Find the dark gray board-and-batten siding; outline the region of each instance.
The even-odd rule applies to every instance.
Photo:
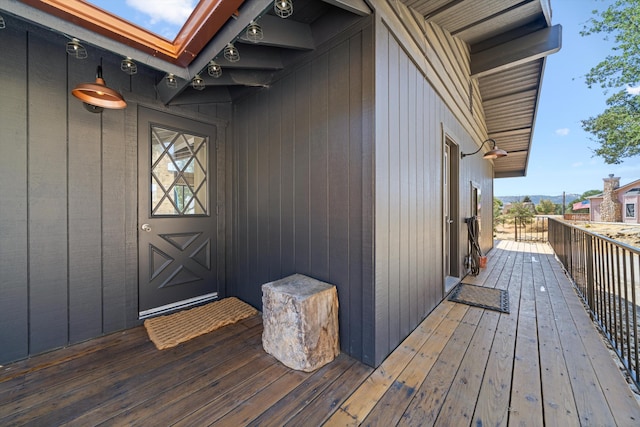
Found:
[[[227,295],[235,295],[260,308],[261,284],[297,271],[338,285],[342,350],[371,365],[378,365],[443,297],[441,188],[443,129],[468,152],[473,146],[471,137],[388,28],[372,19],[321,47],[268,89],[260,90],[230,106],[194,106],[194,117],[233,117],[226,165],[225,210],[231,213],[225,226]],[[64,38],[7,28],[0,39],[0,49],[15,60],[0,62],[0,76],[7,85],[0,102],[0,278],[0,359],[3,363],[139,324],[137,317],[137,125],[135,103],[128,110],[89,114],[69,92],[75,83],[92,80],[100,53],[92,51],[94,61],[75,61],[64,53]],[[491,167],[480,159],[469,159],[460,170],[459,210],[460,248],[464,248],[463,218],[469,213],[468,182],[479,181],[487,200],[491,200]],[[153,80],[142,73],[132,78],[118,71],[116,57],[105,63],[105,77],[110,87],[121,88],[154,104]]]
[[[0,364],[138,325],[137,166],[137,102],[130,102],[127,110],[107,110],[100,114],[89,113],[69,92],[77,83],[94,81],[97,64],[103,59],[105,81],[109,86],[124,92],[128,99],[140,99],[147,105],[200,119],[230,112],[230,107],[212,107],[197,113],[198,108],[164,108],[155,101],[153,77],[142,72],[131,78],[119,70],[118,58],[88,46],[89,56],[85,61],[68,57],[64,48],[67,39],[47,31],[18,25],[7,25],[0,38],[0,50],[6,60],[0,61],[0,79],[4,82],[0,101],[0,274]]]

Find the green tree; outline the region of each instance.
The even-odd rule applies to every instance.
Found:
[[[554,214],[556,211],[556,204],[551,201],[552,200],[542,199],[536,207],[536,211],[540,214]]]
[[[587,23],[581,32],[583,36],[598,34],[604,34],[606,40],[611,34],[615,41],[612,53],[590,70],[585,77],[585,81],[589,88],[597,84],[607,91],[610,87],[617,92],[607,100],[608,107],[602,114],[582,121],[583,129],[592,134],[595,142],[599,143],[600,147],[594,150],[594,154],[601,157],[609,164],[619,164],[624,159],[640,154],[640,95],[630,93],[627,88],[637,86],[640,82],[640,0],[617,0],[603,12],[594,11],[594,16]]]
[[[524,203],[530,203],[532,202],[529,196],[528,195],[524,197],[522,201]]]
[[[504,222],[503,213],[502,214],[503,206],[503,202],[499,199],[495,197],[493,199],[493,213],[494,229],[497,224],[500,224]]]
[[[507,217],[514,222],[516,221],[521,222],[527,222],[535,216],[534,210],[532,210],[530,206],[526,205],[525,202],[515,202],[511,204]]]

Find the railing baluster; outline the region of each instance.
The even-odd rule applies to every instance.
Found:
[[[605,332],[616,352],[627,368],[636,386],[640,386],[640,335],[638,297],[640,283],[640,249],[636,248],[553,219],[547,223],[547,238],[557,257],[573,280],[574,286],[581,297],[588,305],[592,319],[598,322]]]

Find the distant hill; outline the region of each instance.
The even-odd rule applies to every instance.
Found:
[[[563,195],[556,196],[540,195],[529,195],[529,197],[535,205],[539,204],[540,200],[551,200],[555,204],[563,204]],[[500,199],[504,204],[516,202],[524,200],[525,195],[521,196],[497,196],[496,198]],[[565,202],[567,204],[581,196],[581,194],[565,194]]]

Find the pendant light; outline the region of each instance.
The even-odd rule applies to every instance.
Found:
[[[72,93],[75,97],[88,104],[109,109],[122,109],[126,107],[127,103],[119,92],[106,86],[106,84],[102,76],[102,66],[98,65],[96,73],[96,79],[95,83],[82,83],[77,85],[72,91]]]
[[[274,11],[276,15],[282,18],[287,18],[293,14],[293,0],[274,0]]]
[[[230,62],[238,62],[240,59],[240,55],[238,50],[234,45],[233,43],[229,43],[224,49],[224,58]]]
[[[256,43],[263,39],[264,37],[262,28],[257,22],[253,21],[251,21],[249,25],[246,29],[246,38],[255,43]]]
[[[78,59],[84,59],[88,57],[88,54],[86,49],[80,42],[77,38],[72,38],[72,41],[67,42],[66,47],[66,51],[69,55],[74,57]]]
[[[166,78],[166,83],[167,87],[175,89],[176,87],[177,89],[177,77],[172,73],[168,73],[165,78]]]
[[[208,65],[207,70],[209,75],[215,78],[217,78],[221,77],[222,73],[222,67],[213,60],[212,59]]]

